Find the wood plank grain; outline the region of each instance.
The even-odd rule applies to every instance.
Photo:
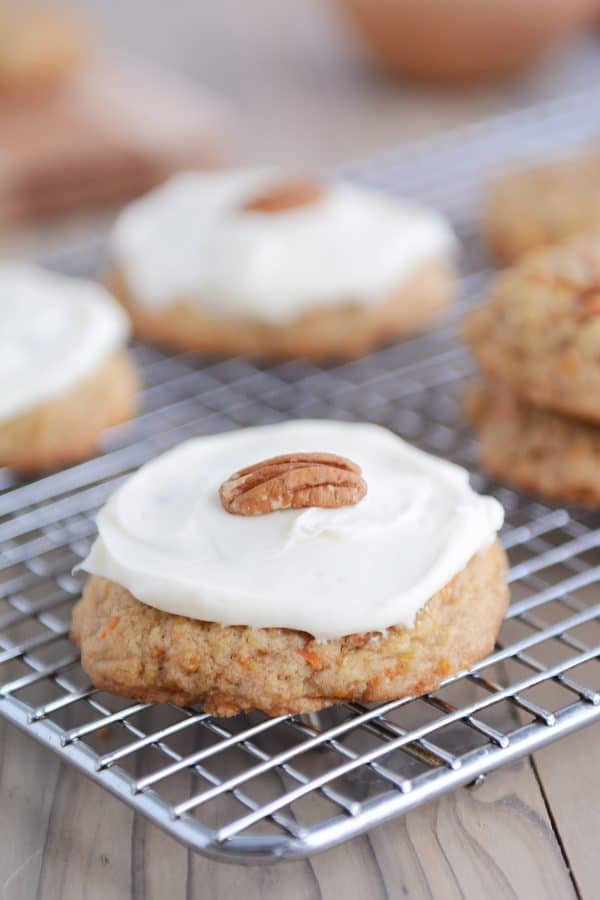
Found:
[[[596,900],[599,894],[598,875],[598,857],[600,838],[600,725],[595,725],[581,732],[576,733],[537,752],[534,757],[534,765],[544,794],[549,806],[577,887],[583,900]]]
[[[137,814],[133,821],[131,837],[131,888],[130,895],[133,900],[159,900],[185,898],[188,894],[189,872],[189,850],[158,828]]]
[[[503,900],[526,897],[530,900],[567,900],[576,896],[537,779],[528,759],[491,774],[479,791],[460,790],[339,847],[305,861],[247,868],[214,862],[189,851],[80,774],[62,765],[26,736],[8,726],[0,729],[0,886],[6,885],[2,900],[82,900],[128,900],[191,900],[195,898],[241,896],[246,900],[281,898],[288,900],[325,900],[410,897],[416,900],[442,897],[446,900]],[[594,868],[584,857],[577,861],[583,873],[589,868],[591,884]],[[568,823],[577,818],[576,811],[563,810]],[[549,772],[555,761],[547,757],[543,762]],[[590,753],[590,744],[575,753]],[[591,830],[587,846],[591,848],[594,834]]]
[[[47,826],[60,767],[60,760],[48,752],[46,748],[17,731],[14,727],[0,720],[0,897],[4,900],[20,900],[35,896],[38,884],[47,832]]]
[[[564,900],[576,896],[529,761],[525,759],[489,775],[482,787],[476,790],[459,790],[443,797],[438,801],[415,810],[391,828],[383,827],[372,832],[372,842],[387,884],[399,887],[399,876],[404,896],[469,900],[523,898],[530,900]]]
[[[37,900],[81,900],[83,895],[88,900],[103,900],[130,896],[131,870],[131,835],[134,815],[131,809],[111,796],[102,788],[85,778],[69,766],[62,766],[52,804],[43,854]],[[41,771],[32,776],[41,781],[44,775]],[[27,777],[23,771],[21,778]]]

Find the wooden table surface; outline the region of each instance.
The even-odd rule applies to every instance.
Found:
[[[89,900],[228,898],[356,900],[400,897],[473,900],[579,898],[595,900],[600,896],[600,725],[571,736],[526,759],[491,774],[477,790],[463,789],[309,861],[248,868],[215,863],[194,855],[20,732],[0,720],[0,900]],[[145,52],[194,76],[228,100],[237,114],[233,157],[239,160],[271,160],[293,165],[326,165],[486,115],[549,96],[558,88],[585,86],[594,49],[590,43],[564,51],[524,81],[501,87],[480,88],[458,94],[390,83],[370,70],[323,0],[223,0],[212,4],[191,0],[166,5],[163,0],[131,0],[118,4],[85,0],[106,40],[130,50]],[[95,224],[85,221],[62,229],[43,230],[5,240],[3,248],[35,253],[78,239]]]
[[[182,900],[242,897],[246,900],[341,900],[384,900],[390,898],[449,900],[567,900],[571,898],[597,900],[599,894],[600,776],[600,724],[555,743],[535,755],[492,773],[478,789],[461,789],[344,845],[305,861],[249,868],[214,862],[189,852],[123,804],[11,726],[0,724],[0,897],[4,900],[127,900]]]

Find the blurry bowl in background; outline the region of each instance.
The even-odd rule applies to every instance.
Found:
[[[597,20],[600,8],[600,0],[337,0],[338,4],[347,12],[373,55],[384,68],[394,73],[431,81],[467,81],[511,75],[525,69],[561,40]]]

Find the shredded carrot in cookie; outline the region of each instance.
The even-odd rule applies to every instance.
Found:
[[[182,661],[182,667],[186,670],[190,672],[197,671],[200,665],[200,659],[197,655],[193,654],[186,657]]]
[[[323,670],[325,664],[321,658],[315,653],[305,648],[299,648],[298,653],[308,662],[309,666],[317,671]]]
[[[442,659],[436,668],[436,672],[440,678],[444,678],[453,672],[453,667],[450,661],[446,659]]]
[[[100,639],[103,640],[114,630],[120,621],[120,617],[115,615],[111,617],[111,618],[100,634]]]

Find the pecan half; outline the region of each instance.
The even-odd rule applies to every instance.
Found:
[[[272,214],[288,211],[297,208],[314,204],[320,200],[324,193],[324,187],[318,180],[307,177],[278,183],[274,185],[245,203],[243,207],[244,211]]]
[[[313,507],[335,508],[355,504],[367,494],[367,484],[361,476],[361,468],[352,461],[338,455],[326,453],[298,453],[278,456],[257,463],[232,474],[222,485],[219,492],[223,507],[230,513],[249,516],[265,514],[280,510]]]

